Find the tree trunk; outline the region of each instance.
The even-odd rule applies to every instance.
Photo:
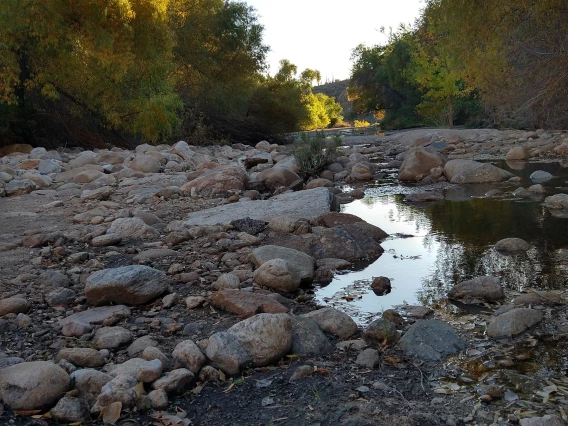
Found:
[[[448,121],[448,125],[450,129],[453,129],[453,100],[451,97],[449,101]]]

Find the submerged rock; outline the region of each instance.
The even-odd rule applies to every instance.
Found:
[[[519,238],[508,238],[500,240],[496,243],[494,247],[496,251],[501,252],[505,254],[510,253],[525,251],[529,250],[532,246],[524,240]]]

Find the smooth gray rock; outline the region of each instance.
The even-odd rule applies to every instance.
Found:
[[[375,368],[380,362],[380,357],[378,351],[371,348],[369,348],[362,351],[357,357],[355,364],[371,369]]]
[[[152,388],[156,390],[162,389],[169,394],[180,394],[184,392],[194,380],[195,378],[194,374],[190,371],[184,368],[180,368],[167,373],[159,379],[152,384]]]
[[[347,339],[357,332],[357,325],[350,316],[332,307],[326,307],[303,315],[301,316],[314,320],[322,330],[329,333],[337,336],[342,339]]]
[[[538,170],[531,173],[530,178],[533,182],[537,183],[541,183],[546,182],[554,178],[554,176],[548,172],[540,170]]]
[[[14,410],[33,410],[51,407],[69,388],[70,380],[68,374],[60,367],[51,362],[45,361],[34,361],[21,363],[8,367],[0,372],[0,397],[4,403]]]
[[[459,301],[463,303],[470,304],[489,302],[495,302],[504,300],[505,294],[503,289],[500,284],[500,279],[492,276],[482,276],[462,282],[453,287],[448,293],[448,298]]]
[[[487,335],[494,338],[505,338],[515,336],[519,334],[542,321],[543,315],[541,312],[533,309],[525,308],[515,308],[494,318],[487,326]]]
[[[4,189],[7,196],[18,195],[22,195],[27,194],[39,188],[33,181],[26,179],[14,179],[4,185]]]
[[[119,321],[131,316],[131,312],[129,308],[123,305],[116,305],[114,306],[107,306],[92,308],[85,311],[76,313],[69,316],[58,321],[58,325],[63,327],[67,324],[74,322],[76,323],[93,324],[114,324]]]
[[[333,347],[329,340],[321,330],[315,321],[311,319],[303,317],[295,316],[291,317],[292,325],[292,344],[290,352],[297,355],[306,356],[327,354],[333,350]]]
[[[262,313],[251,317],[237,323],[228,329],[227,332],[234,335],[252,358],[254,367],[264,366],[280,359],[290,350],[292,343],[292,329],[290,316],[286,314],[270,314]]]
[[[255,220],[262,220],[268,222],[272,219],[279,216],[285,216],[295,219],[314,219],[323,213],[331,211],[332,196],[327,188],[316,188],[308,190],[282,194],[266,200],[259,200],[223,205],[213,208],[190,213],[188,220],[184,222],[189,226],[197,226],[221,224],[230,224],[233,220],[243,219],[248,217]]]
[[[296,272],[299,276],[302,282],[310,282],[313,280],[315,271],[315,264],[316,262],[314,258],[300,251],[284,247],[272,245],[266,245],[254,249],[251,255],[251,259],[254,264],[259,267],[266,262],[272,259],[284,259]]]
[[[87,279],[85,290],[85,295],[90,303],[95,306],[110,303],[124,303],[132,305],[139,305],[147,302],[163,294],[168,288],[168,280],[165,273],[156,269],[147,266],[139,265],[132,265],[116,268],[106,269],[92,273]]]
[[[240,370],[248,364],[252,362],[252,358],[241,344],[236,336],[227,332],[219,332],[214,334],[209,338],[205,353],[212,365],[220,369],[227,374],[232,375],[238,374]]]
[[[94,369],[81,369],[73,372],[70,376],[75,388],[79,391],[80,396],[88,396],[90,395],[93,400],[101,391],[102,387],[112,379],[110,375]]]
[[[419,320],[412,325],[399,341],[398,345],[406,355],[412,357],[416,356],[423,361],[440,361],[447,356],[456,353],[465,348],[465,344],[456,334],[451,326],[444,322],[439,320]]]
[[[158,342],[148,335],[140,337],[133,341],[131,345],[127,349],[128,355],[131,357],[136,357],[143,353],[144,350],[149,347],[156,347],[158,344]]]
[[[91,348],[64,348],[60,350],[55,359],[56,363],[63,359],[64,359],[79,367],[88,367],[92,368],[97,367],[101,367],[107,363],[98,350]]]

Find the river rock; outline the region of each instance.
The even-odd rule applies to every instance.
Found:
[[[288,264],[299,276],[302,282],[308,283],[313,280],[315,271],[315,259],[312,257],[300,251],[284,247],[272,245],[266,245],[254,249],[251,255],[251,259],[254,264],[259,267],[266,262],[273,259],[284,259]]]
[[[122,327],[117,326],[115,327],[103,327],[98,329],[95,334],[93,340],[99,349],[114,349],[119,347],[132,341],[132,335],[130,331]]]
[[[187,390],[195,378],[194,374],[190,371],[184,368],[180,368],[167,373],[152,384],[152,388],[156,390],[163,389],[166,393],[175,395],[182,394],[186,390]]]
[[[498,182],[506,180],[514,176],[511,173],[487,163],[482,163],[471,160],[459,160],[457,159],[448,161],[444,167],[444,172],[447,178],[451,183],[462,184],[479,183]]]
[[[513,253],[517,252],[526,251],[533,247],[529,243],[522,239],[518,238],[508,238],[500,240],[496,243],[494,247],[496,251],[504,253]]]
[[[314,219],[325,212],[329,212],[331,207],[333,198],[327,188],[316,188],[308,190],[281,194],[270,199],[242,202],[223,205],[212,208],[190,213],[188,219],[185,223],[187,227],[223,224],[229,224],[233,221],[246,218],[268,222],[276,216],[286,216],[293,219]]]
[[[72,290],[68,288],[58,288],[46,294],[45,299],[46,303],[50,306],[68,306],[74,303],[78,295]]]
[[[35,410],[50,407],[68,390],[70,382],[68,374],[60,367],[48,361],[36,361],[32,362],[26,362],[17,364],[0,371],[0,397],[4,403],[14,410]]]
[[[161,168],[161,164],[157,159],[150,155],[141,154],[137,154],[127,167],[131,168],[132,170],[139,171],[145,173],[155,173],[159,172]]]
[[[373,177],[373,170],[371,165],[365,162],[358,162],[352,167],[350,176],[358,181],[370,181]]]
[[[403,335],[398,344],[406,356],[416,357],[423,361],[440,361],[447,356],[456,353],[465,348],[465,344],[455,333],[451,326],[444,322],[439,320],[418,320],[416,323],[409,327],[408,331]]]
[[[554,176],[548,172],[540,170],[538,170],[531,173],[530,178],[533,182],[537,183],[541,183],[546,182],[554,178]]]
[[[70,377],[74,385],[74,388],[78,390],[81,397],[86,397],[93,402],[101,391],[102,387],[113,378],[109,375],[100,371],[92,369],[80,369],[71,373]]]
[[[140,240],[153,239],[159,237],[159,231],[152,227],[145,224],[143,220],[137,217],[133,217],[131,218],[118,218],[113,221],[107,232],[109,234],[118,234],[122,239]]]
[[[212,365],[220,369],[227,374],[232,375],[238,374],[240,370],[248,364],[252,362],[252,358],[239,341],[235,335],[225,332],[219,332],[214,334],[209,338],[205,353]]]
[[[82,403],[80,399],[71,397],[63,397],[58,402],[55,407],[50,410],[51,418],[62,423],[70,423],[81,422],[89,417],[89,409]]]
[[[561,295],[557,293],[546,291],[535,291],[528,293],[519,295],[514,299],[513,304],[517,306],[528,305],[555,306],[563,304],[563,301]]]
[[[106,306],[88,309],[85,311],[75,313],[58,321],[58,325],[64,327],[68,324],[73,323],[85,324],[89,325],[92,324],[115,324],[118,322],[131,316],[131,312],[129,308],[123,305],[116,305],[114,306]]]
[[[556,194],[545,198],[544,202],[544,206],[550,209],[554,209],[563,210],[568,209],[568,194],[559,193],[561,194]]]
[[[191,340],[185,340],[176,345],[172,354],[174,364],[174,368],[186,368],[196,375],[206,361],[205,357],[197,345]]]
[[[405,197],[405,201],[415,203],[431,202],[444,201],[444,194],[437,192],[419,192],[417,193],[410,194]]]
[[[4,190],[7,196],[20,195],[27,194],[39,188],[34,182],[28,179],[14,179],[4,185]]]
[[[542,417],[538,417],[526,418],[520,420],[520,426],[566,426],[567,424],[562,418],[556,415],[551,415],[549,414]]]
[[[366,222],[359,222],[351,225],[343,225],[321,230],[317,234],[317,240],[313,241],[311,245],[303,244],[305,248],[314,258],[343,258],[350,261],[365,259],[377,259],[384,251],[379,242],[388,235],[379,228]],[[297,243],[301,244],[300,239]]]
[[[266,261],[254,272],[254,279],[258,284],[280,291],[288,293],[294,293],[300,285],[301,279],[296,270],[290,266],[286,260],[277,258]]]
[[[527,308],[516,308],[494,318],[487,327],[487,335],[494,338],[506,338],[518,335],[519,334],[540,322],[543,318],[543,314],[539,311]]]
[[[107,363],[99,351],[92,348],[64,348],[60,350],[55,359],[56,363],[63,359],[64,359],[79,367],[87,367],[92,368],[97,367],[101,367]]]
[[[133,305],[139,305],[147,302],[157,297],[168,290],[168,282],[165,273],[150,267],[141,265],[131,265],[122,267],[101,270],[93,273],[87,278],[85,289],[85,295],[90,303],[94,306],[109,303],[127,303]]]
[[[290,350],[292,343],[292,329],[290,316],[286,314],[270,314],[262,313],[249,318],[237,323],[227,330],[228,333],[233,334],[244,348],[251,356],[253,361],[253,365],[258,367],[267,365],[282,358]]]
[[[235,290],[224,290],[214,293],[210,302],[215,306],[226,311],[245,317],[249,317],[262,312],[273,314],[289,312],[287,308],[271,297],[265,294]]]
[[[301,316],[314,320],[322,330],[329,333],[337,336],[342,339],[347,339],[357,332],[357,325],[350,316],[332,307],[328,307],[313,311]]]
[[[171,367],[171,363],[168,357],[159,349],[157,347],[149,346],[144,349],[141,355],[142,359],[149,361],[157,359],[161,362],[163,370],[169,370]]]
[[[27,313],[30,307],[30,303],[23,298],[19,297],[12,297],[0,300],[0,317],[10,313],[16,314],[21,313]]]
[[[419,181],[432,169],[439,166],[443,166],[445,162],[444,156],[433,150],[427,148],[415,147],[408,150],[398,173],[398,179],[402,181]]]
[[[103,386],[100,393],[97,398],[96,403],[99,407],[104,407],[116,402],[120,402],[123,408],[133,406],[138,398],[137,392],[133,389],[138,382],[135,376],[124,374],[114,378]]]
[[[505,296],[503,289],[500,284],[499,278],[491,276],[482,276],[462,282],[453,287],[448,293],[448,298],[459,301],[463,303],[470,304],[489,302],[495,302],[504,300]]]
[[[369,348],[362,351],[357,357],[355,363],[366,368],[371,369],[375,368],[380,362],[380,357],[378,351],[371,348]]]
[[[91,245],[94,247],[100,247],[115,246],[120,244],[123,238],[119,234],[113,233],[108,233],[106,234],[95,237],[91,240]]]
[[[262,171],[258,174],[257,179],[258,181],[263,183],[266,188],[273,190],[277,188],[282,186],[287,187],[291,185],[301,179],[295,172],[288,168],[280,165],[276,165],[268,169]]]
[[[384,318],[379,318],[371,322],[363,332],[363,338],[367,343],[377,345],[384,345],[386,344],[391,345],[397,342],[400,337],[396,328],[396,325],[390,321]]]
[[[324,187],[333,187],[334,185],[332,181],[328,179],[322,178],[316,178],[307,183],[305,189],[310,189]]]
[[[136,357],[142,354],[145,349],[149,347],[154,347],[158,345],[158,342],[148,335],[140,337],[133,341],[131,345],[127,349],[128,355],[131,357]]]
[[[181,187],[186,195],[196,195],[207,198],[212,198],[220,196],[226,196],[230,190],[240,191],[245,190],[249,179],[248,175],[244,169],[234,166],[221,166],[207,172],[201,176],[188,182]]]
[[[162,374],[162,362],[158,359],[148,361],[144,362],[139,369],[136,377],[139,382],[147,383],[151,383],[159,379]]]
[[[297,355],[304,356],[317,356],[329,353],[333,350],[333,347],[328,339],[314,320],[305,317],[291,316],[292,326],[292,344],[290,352]]]
[[[378,277],[375,277],[372,282],[371,284],[371,288],[376,295],[381,296],[385,295],[390,293],[392,288],[390,279],[386,277],[382,276]]]
[[[520,160],[527,160],[530,156],[525,147],[521,146],[511,148],[507,153],[505,159],[508,160],[513,160],[511,161]]]

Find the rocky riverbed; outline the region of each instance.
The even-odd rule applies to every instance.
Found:
[[[568,382],[562,367],[546,361],[546,353],[564,347],[567,328],[564,289],[516,294],[504,288],[497,277],[479,277],[456,284],[446,297],[477,310],[466,315],[417,305],[386,311],[361,326],[340,309],[316,305],[312,286],[329,283],[336,272],[351,268],[354,262],[375,260],[384,252],[380,242],[389,236],[382,230],[353,215],[338,213],[339,205],[364,197],[365,184],[380,180],[385,170],[398,169],[398,178],[414,188],[408,203],[437,202],[442,186],[506,181],[520,186],[520,179],[484,160],[534,160],[563,161],[568,154],[568,133],[478,130],[415,130],[377,138],[347,140],[340,157],[316,178],[305,181],[289,148],[262,142],[253,148],[241,144],[219,147],[192,147],[181,141],[171,146],[139,145],[136,150],[52,151],[24,146],[2,148],[0,162],[0,399],[0,418],[4,424],[84,424],[234,425],[439,425],[484,424],[565,425]],[[541,194],[546,209],[563,218],[568,210],[568,194],[545,195],[540,183],[552,178],[539,173],[531,187],[516,189],[518,198]],[[496,241],[495,249],[506,254],[529,250],[530,245],[519,239]],[[374,290],[385,291],[389,284],[385,276],[372,282]]]

